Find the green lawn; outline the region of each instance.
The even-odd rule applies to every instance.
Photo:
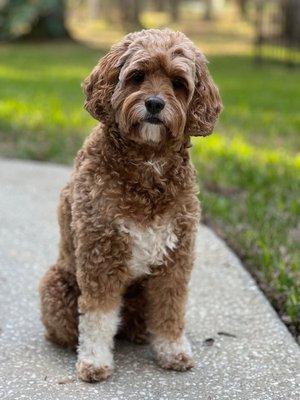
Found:
[[[299,246],[300,234],[300,115],[299,111],[300,87],[300,72],[277,65],[267,65],[256,68],[248,56],[212,56],[210,68],[215,80],[220,87],[225,108],[215,134],[208,138],[195,139],[192,154],[198,172],[205,220],[217,230],[239,254],[294,333],[300,328],[300,250]],[[69,163],[85,137],[95,123],[82,108],[83,99],[80,83],[94,65],[101,53],[75,44],[17,44],[0,46],[0,155]]]

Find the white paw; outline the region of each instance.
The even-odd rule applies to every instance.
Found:
[[[94,366],[93,364],[83,361],[78,361],[76,364],[76,371],[79,378],[86,382],[95,382],[104,380],[108,378],[113,372],[113,367],[110,365],[106,365]]]
[[[193,362],[191,347],[185,335],[184,335],[176,341],[172,341],[159,337],[155,338],[152,343],[158,364],[165,369],[170,369],[178,371],[185,371],[191,369],[194,365],[194,360]]]
[[[173,354],[168,356],[162,355],[157,358],[158,363],[162,368],[167,369],[178,371],[186,371],[194,367],[194,362],[192,357],[186,353],[181,352],[183,353]]]

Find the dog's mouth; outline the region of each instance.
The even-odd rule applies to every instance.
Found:
[[[153,124],[158,125],[163,123],[161,119],[155,116],[151,115],[147,116],[146,115],[145,122],[147,122]]]

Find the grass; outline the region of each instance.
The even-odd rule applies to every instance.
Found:
[[[82,142],[82,138],[93,124],[92,120],[82,108],[83,98],[82,91],[80,87],[81,82],[96,61],[100,53],[74,44],[26,45],[21,45],[2,45],[0,63],[0,95],[1,99],[0,106],[1,153],[5,155],[63,162],[70,162],[73,155]]]
[[[300,116],[299,112],[300,80],[299,70],[289,70],[279,65],[254,66],[250,57],[246,55],[212,55],[210,69],[221,90],[225,108],[215,134],[208,138],[194,139],[192,153],[194,162],[198,170],[205,221],[212,225],[242,257],[248,267],[292,331],[299,334],[300,322],[300,250],[299,246],[300,226],[300,138]],[[99,50],[94,50],[72,43],[50,44],[17,44],[0,46],[0,155],[70,163],[85,137],[95,123],[82,108],[83,98],[80,83],[90,70],[99,56]]]

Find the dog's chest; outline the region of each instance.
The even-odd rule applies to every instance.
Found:
[[[171,223],[163,224],[154,224],[145,228],[140,227],[133,223],[124,223],[124,222],[120,224],[120,231],[128,234],[131,238],[132,250],[131,258],[128,262],[128,266],[133,276],[136,278],[150,273],[150,267],[154,267],[162,264],[171,251],[175,249],[177,244],[177,237],[174,231],[174,227]]]

